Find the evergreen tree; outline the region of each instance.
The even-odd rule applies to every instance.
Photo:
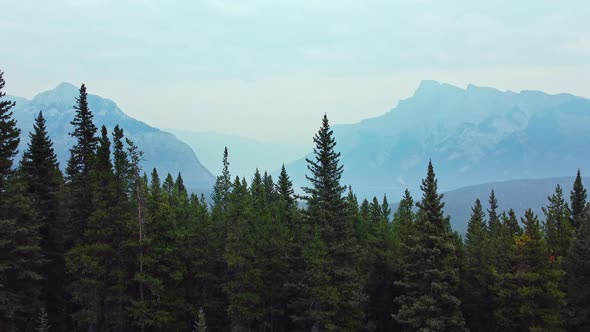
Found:
[[[40,230],[41,240],[41,249],[47,261],[41,273],[44,277],[42,296],[42,300],[49,309],[46,313],[49,325],[53,326],[57,330],[65,330],[66,319],[64,291],[65,275],[64,248],[64,221],[65,217],[63,203],[63,179],[53,147],[53,143],[49,137],[46,129],[45,120],[41,111],[35,120],[34,129],[29,135],[30,139],[27,149],[24,153],[20,166],[26,185],[26,193],[37,213],[41,226]]]
[[[587,191],[583,185],[580,170],[578,169],[575,181],[573,185],[573,189],[570,194],[571,210],[571,222],[575,229],[577,229],[580,227],[581,221],[584,217],[585,210],[587,206]]]
[[[75,130],[69,134],[76,140],[75,144],[70,150],[70,158],[67,165],[66,172],[69,217],[68,226],[69,231],[68,238],[68,246],[78,242],[82,239],[89,218],[92,213],[91,176],[92,171],[96,157],[96,150],[98,143],[98,139],[96,136],[97,129],[93,122],[93,115],[88,105],[86,87],[82,83],[74,108],[76,110],[74,118],[71,123]]]
[[[66,255],[66,267],[71,279],[68,289],[73,301],[77,304],[77,309],[72,316],[79,328],[84,328],[95,330],[119,329],[124,327],[125,312],[117,312],[116,310],[126,306],[118,303],[121,299],[117,298],[116,282],[120,277],[116,273],[124,273],[120,269],[125,267],[116,266],[117,261],[116,257],[117,247],[121,244],[113,242],[117,239],[115,232],[119,221],[113,208],[119,203],[115,200],[115,180],[110,151],[111,145],[106,127],[102,126],[94,163],[92,175],[93,201],[92,213],[89,218],[83,237]]]
[[[42,306],[39,313],[38,320],[38,325],[36,329],[37,332],[49,332],[51,326],[49,323],[48,315],[46,311],[44,306]]]
[[[217,177],[215,184],[213,188],[212,199],[212,208],[215,214],[224,212],[227,207],[229,195],[230,195],[232,182],[229,170],[228,151],[227,147],[225,147],[223,155],[223,167],[222,174]]]
[[[586,331],[590,330],[590,293],[590,218],[587,214],[581,221],[581,225],[571,243],[566,263],[567,271],[567,297],[568,311],[567,322],[568,330],[575,331]]]
[[[525,216],[522,220],[524,227],[524,233],[515,239],[515,248],[509,272],[494,275],[495,282],[493,291],[495,304],[494,316],[500,329],[512,331],[546,331],[559,330],[563,327],[561,314],[564,303],[564,295],[558,286],[563,273],[557,261],[550,254],[542,236],[541,229],[537,216],[529,209],[525,212]]]
[[[402,255],[401,252],[402,242],[408,240],[412,232],[414,224],[415,215],[413,211],[414,201],[408,189],[406,189],[403,196],[393,217],[392,224],[392,231],[394,239],[394,243],[395,249],[393,250],[399,254],[395,255],[400,259]]]
[[[206,332],[208,331],[206,321],[205,314],[203,310],[203,308],[200,308],[198,312],[197,317],[194,323],[193,328],[193,332]]]
[[[393,311],[393,301],[391,301],[393,294],[393,283],[396,276],[395,243],[394,237],[387,218],[390,212],[388,207],[380,206],[378,200],[374,198],[369,208],[369,212],[370,218],[368,222],[368,230],[366,246],[363,250],[366,254],[365,258],[367,279],[365,286],[365,291],[368,296],[367,316],[368,320],[367,328],[382,331],[390,329],[393,324],[393,320],[391,314]],[[382,200],[387,204],[385,196]]]
[[[466,322],[470,330],[475,331],[490,331],[494,329],[493,324],[491,297],[488,290],[488,286],[490,282],[490,268],[491,266],[488,242],[489,238],[482,205],[479,199],[476,199],[468,225],[465,243],[465,262],[464,295],[462,301]],[[499,224],[494,227],[500,227]]]
[[[494,237],[499,231],[500,233],[500,228],[501,222],[497,212],[498,206],[498,202],[496,198],[494,190],[492,190],[490,195],[489,200],[490,209],[488,209],[488,217],[489,215],[488,226],[489,231]]]
[[[465,330],[463,317],[460,308],[461,303],[456,294],[459,281],[459,273],[455,235],[451,232],[449,219],[444,217],[442,195],[437,193],[437,180],[431,163],[429,163],[427,175],[421,186],[423,193],[422,201],[416,205],[420,210],[418,219],[415,224],[416,232],[409,236],[404,245],[403,279],[395,284],[403,289],[402,293],[396,300],[400,307],[394,318],[408,330],[436,331]]]
[[[522,229],[518,222],[515,211],[513,209],[509,209],[508,214],[503,214],[502,221],[503,224],[508,234],[512,237],[514,236],[518,236],[522,235]],[[513,239],[511,238],[511,242]]]
[[[542,208],[546,218],[543,226],[545,239],[551,254],[557,257],[565,257],[569,248],[571,238],[573,235],[573,228],[570,222],[570,213],[567,204],[564,199],[562,190],[559,184],[558,184],[553,195],[548,197],[549,205]]]
[[[42,277],[40,273],[46,263],[40,245],[40,231],[41,224],[29,199],[25,194],[26,186],[22,174],[15,172],[12,167],[19,142],[19,131],[13,118],[10,109],[16,104],[12,101],[0,100],[0,272],[0,326],[7,331],[25,331],[33,329],[35,322],[30,318],[36,316],[41,305],[40,298],[42,287]],[[5,84],[1,70],[0,72],[0,99],[5,96],[3,89]]]
[[[365,300],[365,296],[362,291],[361,278],[359,268],[359,247],[354,232],[354,226],[348,222],[345,213],[345,202],[342,196],[345,189],[340,183],[343,168],[340,164],[340,154],[334,151],[336,144],[327,116],[324,115],[321,128],[314,137],[314,159],[306,159],[311,176],[305,176],[312,185],[303,189],[306,194],[307,208],[306,213],[308,222],[318,227],[319,232],[328,252],[329,261],[329,281],[327,287],[332,287],[336,292],[335,296],[320,302],[328,306],[319,310],[335,313],[331,318],[318,322],[319,326],[327,329],[336,328],[347,330],[357,330],[363,318],[362,306]]]
[[[173,210],[169,203],[168,195],[163,188],[157,170],[153,169],[151,178],[147,203],[145,228],[143,242],[143,269],[135,274],[135,279],[144,286],[144,299],[133,300],[131,312],[135,325],[141,328],[147,328],[167,330],[180,330],[188,328],[194,311],[187,303],[183,285],[187,267],[186,262],[181,261],[182,254],[178,250],[183,247],[176,245],[183,241],[178,237],[181,235],[175,221]]]
[[[16,121],[11,110],[15,105],[15,101],[2,100],[6,95],[4,91],[5,82],[2,71],[0,71],[0,201],[3,201],[7,179],[12,174],[13,168],[13,160],[19,151],[17,150],[20,140],[20,130],[16,126]]]

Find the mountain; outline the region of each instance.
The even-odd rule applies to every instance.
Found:
[[[344,166],[343,183],[351,185],[359,197],[370,197],[386,193],[391,197],[401,197],[403,190],[409,187],[414,193],[419,190],[420,180],[425,176],[428,160],[432,159],[439,182],[439,188],[444,191],[481,183],[527,178],[543,178],[573,175],[577,168],[590,170],[590,100],[567,94],[552,95],[537,91],[505,92],[490,88],[470,85],[465,89],[432,81],[423,81],[412,97],[400,101],[394,109],[379,117],[367,119],[355,124],[333,125],[337,143],[336,150],[342,153],[341,161]],[[287,169],[297,185],[305,185],[304,176],[307,171],[304,158],[287,165]]]
[[[569,196],[575,179],[574,175],[569,177],[548,178],[540,179],[526,179],[488,183],[465,187],[450,191],[444,193],[443,201],[445,202],[444,212],[451,217],[451,222],[453,229],[463,234],[466,232],[472,206],[476,198],[479,198],[486,209],[489,208],[488,200],[492,188],[495,192],[499,206],[499,211],[507,211],[512,208],[516,213],[519,218],[524,215],[525,210],[530,208],[538,215],[540,220],[545,219],[541,208],[547,206],[548,202],[548,197],[554,193],[557,183],[562,187],[565,198],[569,202]],[[421,192],[413,192],[415,201],[421,197]],[[590,184],[590,178],[583,178],[584,184]],[[397,202],[392,209],[395,211],[398,205]]]
[[[149,173],[155,167],[163,178],[169,172],[175,177],[180,171],[188,188],[196,192],[210,192],[215,177],[201,163],[190,147],[170,133],[160,130],[128,116],[111,100],[89,94],[88,99],[89,106],[94,115],[94,121],[98,128],[105,124],[110,133],[117,124],[124,129],[125,135],[134,141],[144,153],[143,171]],[[47,128],[54,143],[55,148],[61,167],[64,168],[70,155],[69,150],[75,142],[69,134],[72,130],[70,123],[74,116],[73,106],[78,95],[78,88],[68,83],[61,83],[54,89],[40,93],[30,100],[17,97],[6,97],[17,102],[13,112],[18,126],[21,130],[21,143],[18,151],[24,151],[29,140],[27,135],[33,129],[34,117],[42,110],[47,121]]]
[[[250,180],[257,168],[262,171],[267,171],[271,172],[280,170],[282,164],[292,161],[304,154],[312,150],[311,144],[305,144],[274,142],[261,142],[253,139],[232,135],[209,132],[195,132],[172,129],[167,129],[180,139],[188,144],[198,155],[203,165],[216,174],[220,174],[222,169],[222,158],[224,147],[228,148],[231,175],[243,177]]]

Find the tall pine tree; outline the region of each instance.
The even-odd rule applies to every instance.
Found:
[[[68,227],[69,231],[67,245],[70,247],[82,239],[89,218],[93,211],[91,183],[92,183],[91,175],[96,157],[96,151],[98,143],[98,139],[96,136],[97,129],[93,122],[93,115],[88,104],[88,97],[85,85],[82,84],[79,91],[79,96],[76,98],[75,113],[74,119],[70,122],[74,129],[70,134],[76,141],[75,145],[70,149],[70,156],[66,170],[67,197],[69,216]]]
[[[26,183],[26,193],[37,213],[41,227],[41,248],[47,261],[42,271],[44,278],[42,300],[45,304],[48,323],[56,330],[64,331],[66,327],[66,318],[64,293],[65,277],[64,246],[64,230],[65,213],[63,204],[63,178],[55,152],[53,148],[53,143],[49,137],[42,112],[39,113],[35,120],[33,131],[29,135],[30,141],[21,161],[20,167]]]
[[[307,208],[306,212],[307,222],[318,228],[321,239],[325,244],[329,259],[328,266],[328,274],[329,280],[327,286],[336,292],[322,301],[324,305],[320,310],[335,313],[329,318],[323,318],[315,323],[320,327],[330,329],[357,330],[363,318],[362,306],[366,297],[362,291],[361,276],[359,265],[359,247],[354,232],[354,225],[350,224],[345,214],[345,202],[342,194],[346,188],[340,184],[343,168],[340,164],[340,153],[335,152],[336,143],[326,115],[324,115],[321,128],[315,136],[313,140],[315,144],[313,159],[306,159],[311,175],[305,176],[312,186],[303,188],[306,195]]]
[[[23,177],[13,169],[14,157],[17,153],[20,132],[12,115],[11,109],[15,104],[11,101],[1,100],[5,95],[3,89],[5,84],[1,70],[0,73],[0,326],[7,331],[24,331],[31,330],[35,323],[31,317],[36,317],[42,305],[40,298],[42,287],[42,277],[40,273],[46,262],[40,247],[40,235],[39,231],[41,224],[29,199],[25,194],[26,186]]]
[[[423,194],[421,202],[417,204],[419,211],[417,220],[415,224],[416,231],[405,242],[403,247],[404,259],[402,268],[404,272],[402,280],[395,284],[403,290],[396,300],[400,307],[393,317],[408,330],[439,331],[456,331],[465,330],[464,319],[460,309],[461,302],[456,295],[459,281],[459,271],[457,257],[458,250],[455,237],[451,230],[449,218],[444,217],[442,195],[437,192],[437,182],[432,164],[429,162],[427,176],[423,179],[421,187]]]
[[[571,221],[574,228],[578,229],[581,225],[581,221],[584,217],[584,215],[587,205],[587,192],[583,184],[581,174],[579,168],[577,173],[570,196],[571,208]]]

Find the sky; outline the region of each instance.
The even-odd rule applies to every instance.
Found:
[[[547,0],[520,1],[424,0],[353,1],[339,0],[312,1],[208,0],[177,1],[129,0],[56,0],[50,1],[0,0],[0,69],[4,72],[7,93],[29,98],[64,81],[87,85],[89,92],[114,100],[126,114],[158,127],[233,134],[265,141],[308,142],[321,123],[321,116],[326,112],[332,123],[353,123],[388,112],[401,99],[411,96],[421,80],[432,79],[461,86],[471,83],[506,90],[541,90],[551,93],[567,92],[590,98],[590,1],[559,1]]]

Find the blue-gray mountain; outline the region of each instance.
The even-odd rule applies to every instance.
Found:
[[[432,81],[423,81],[413,96],[400,102],[393,110],[379,117],[364,120],[355,124],[333,126],[337,144],[336,150],[342,153],[341,161],[344,166],[343,183],[351,185],[359,197],[379,196],[386,193],[391,200],[398,200],[405,188],[410,188],[415,195],[419,194],[420,180],[425,176],[428,160],[432,159],[439,182],[439,188],[444,191],[489,182],[528,178],[543,178],[574,175],[577,168],[590,171],[590,100],[567,94],[550,95],[539,91],[505,92],[494,89],[470,85],[465,89]],[[305,185],[306,162],[302,159],[288,165],[287,169],[297,185]]]
[[[169,133],[150,126],[126,115],[113,101],[89,93],[88,100],[90,108],[94,115],[94,121],[97,127],[104,125],[111,131],[117,124],[124,129],[126,136],[133,140],[144,153],[143,170],[149,173],[155,167],[163,178],[169,172],[175,177],[177,173],[181,172],[185,183],[188,188],[196,192],[209,192],[214,181],[214,177],[200,162],[189,146]],[[69,134],[72,130],[70,123],[74,116],[73,106],[78,93],[78,88],[68,83],[62,83],[52,90],[42,92],[29,101],[23,98],[15,97],[6,97],[16,101],[14,113],[18,126],[21,130],[21,144],[19,148],[21,152],[25,150],[28,139],[28,133],[33,129],[34,117],[42,110],[47,121],[47,128],[53,141],[56,152],[62,168],[65,166],[70,155],[69,149],[75,142]]]

